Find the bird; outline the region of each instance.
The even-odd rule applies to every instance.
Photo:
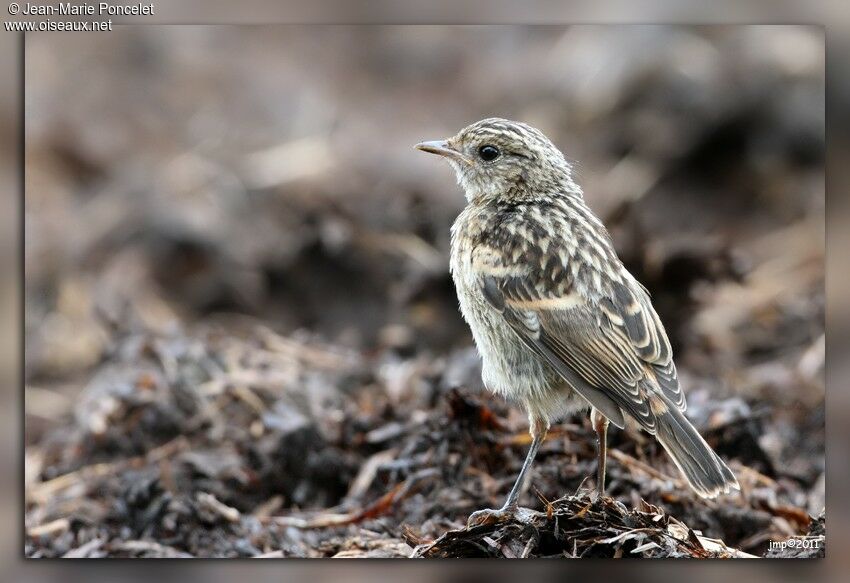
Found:
[[[678,379],[669,338],[646,289],[624,266],[603,223],[586,204],[581,187],[575,182],[572,164],[541,131],[525,123],[489,117],[469,125],[448,139],[420,142],[414,148],[443,157],[452,166],[467,203],[451,227],[450,269],[462,314],[471,331],[482,362],[482,379],[486,388],[525,408],[532,440],[525,460],[502,508],[478,510],[467,519],[470,525],[499,522],[519,515],[518,499],[535,457],[552,423],[571,413],[588,410],[597,441],[596,499],[605,495],[608,423],[624,429],[627,420],[657,439],[697,495],[709,499],[741,488],[727,464],[714,452],[685,415],[686,400]]]

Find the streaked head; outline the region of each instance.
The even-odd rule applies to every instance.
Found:
[[[470,125],[448,139],[424,142],[416,145],[416,149],[444,156],[456,171],[457,177],[469,200],[506,199],[519,199],[571,185],[570,168],[563,155],[542,132],[524,123],[497,118],[488,118]]]

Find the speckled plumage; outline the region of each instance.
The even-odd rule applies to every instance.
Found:
[[[591,406],[620,428],[627,416],[659,439],[695,490],[707,498],[738,486],[734,476],[684,417],[685,399],[679,385],[667,335],[646,291],[619,261],[603,223],[590,211],[563,155],[539,130],[521,123],[491,117],[468,126],[447,141],[419,144],[421,149],[447,157],[469,202],[452,227],[451,268],[461,310],[470,327],[483,361],[483,380],[488,388],[525,406],[534,431],[545,433],[551,420],[571,411]],[[491,161],[483,158],[494,151],[499,155]],[[494,150],[482,153],[484,145]]]

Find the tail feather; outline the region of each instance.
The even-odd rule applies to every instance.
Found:
[[[702,497],[713,498],[722,493],[729,493],[734,489],[740,489],[737,479],[720,457],[714,452],[680,410],[674,406],[669,406],[656,413],[656,437],[673,460],[692,488]]]

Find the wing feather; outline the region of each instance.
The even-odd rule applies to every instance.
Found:
[[[666,334],[645,290],[628,275],[623,282],[611,282],[609,289],[597,294],[589,294],[569,280],[571,271],[566,264],[569,255],[552,243],[546,257],[540,262],[527,262],[502,254],[490,246],[478,257],[486,257],[486,261],[473,261],[483,296],[494,307],[528,347],[548,361],[571,385],[575,390],[617,425],[622,427],[623,413],[628,413],[647,431],[655,433],[655,417],[646,391],[658,390],[682,411],[685,406],[684,396],[679,386]]]
[[[604,298],[600,303],[603,315],[610,325],[602,329],[609,334],[619,331],[631,344],[635,352],[648,366],[648,372],[657,382],[664,395],[678,408],[683,412],[686,408],[686,402],[679,383],[670,345],[663,325],[653,307],[647,291],[633,279],[629,278],[624,282],[613,282],[610,297]],[[630,280],[635,285],[627,285]]]

